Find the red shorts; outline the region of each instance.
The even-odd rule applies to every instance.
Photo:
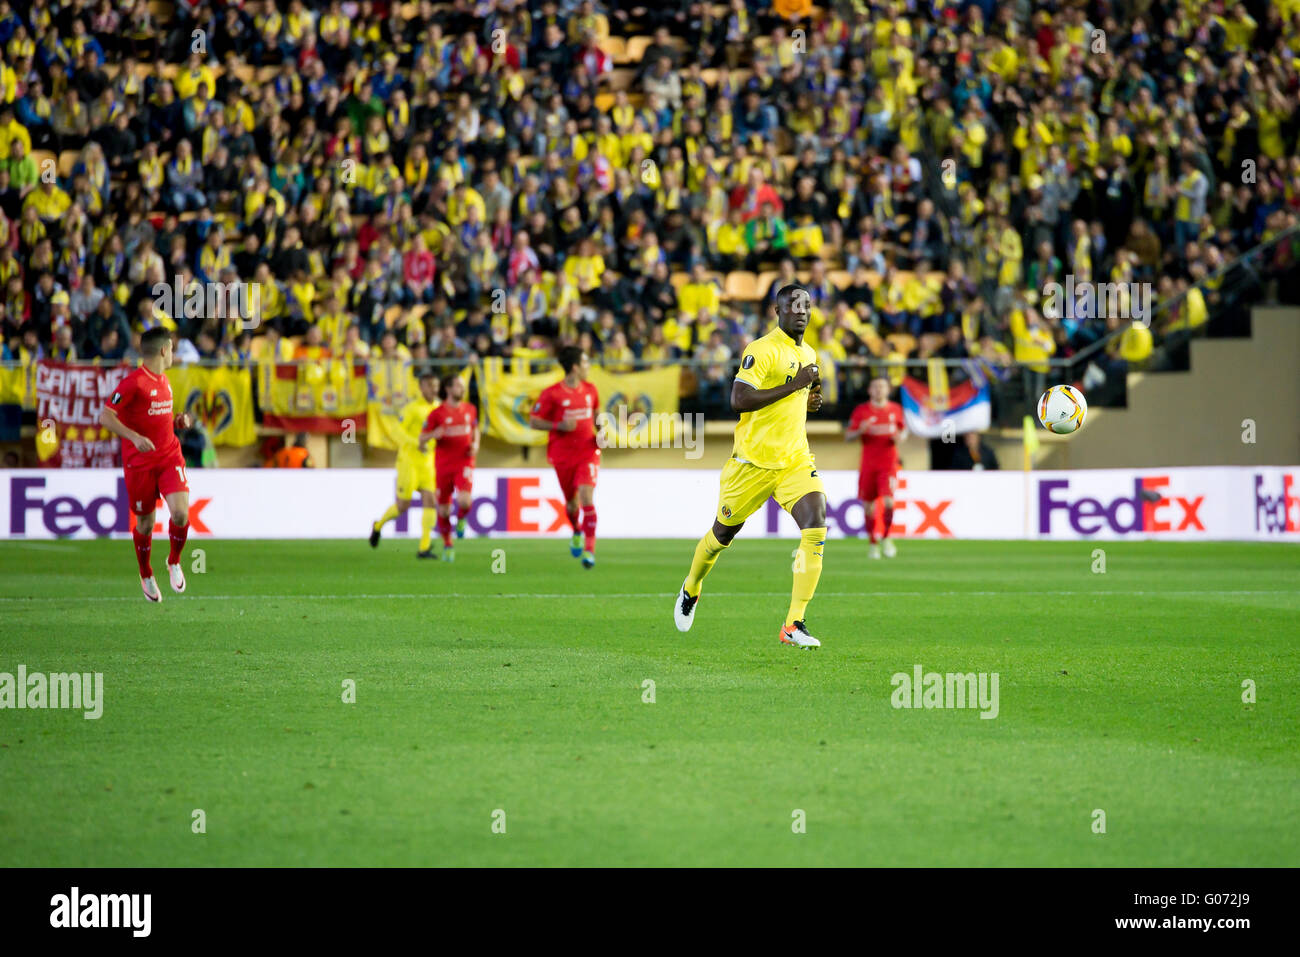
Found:
[[[594,458],[575,462],[557,462],[553,463],[554,468],[566,501],[571,501],[576,494],[577,488],[584,485],[596,486],[598,467],[598,460]]]
[[[189,492],[183,458],[178,455],[172,461],[161,465],[129,467],[124,468],[126,486],[131,512],[137,516],[154,512],[158,499],[179,492]]]
[[[469,493],[472,489],[472,475],[475,462],[471,459],[462,459],[450,462],[439,462],[435,460],[436,488],[436,501],[441,504],[449,504],[455,491]]]
[[[887,469],[875,468],[865,468],[860,471],[858,491],[858,498],[865,502],[870,502],[882,497],[892,497],[896,489],[897,479],[897,469],[892,467]]]

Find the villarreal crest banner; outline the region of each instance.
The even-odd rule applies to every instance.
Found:
[[[484,360],[482,377],[480,381],[480,413],[487,434],[515,445],[528,446],[545,446],[549,433],[531,428],[529,424],[531,411],[541,391],[564,378],[558,365],[550,372],[528,375],[504,374],[499,358]]]
[[[394,450],[398,449],[402,442],[401,429],[402,413],[407,403],[421,397],[413,365],[406,361],[386,375],[384,369],[372,369],[370,376],[370,397],[368,406],[366,442],[370,447]],[[465,386],[467,397],[474,366],[468,366],[457,374]],[[434,374],[441,376],[440,370],[433,369]]]
[[[932,376],[929,384],[911,377],[905,378],[901,386],[901,400],[907,429],[913,434],[923,438],[939,438],[988,429],[991,421],[991,398],[987,381],[966,381],[950,387],[944,374],[939,377]]]
[[[228,446],[247,446],[257,441],[253,407],[251,373],[247,367],[222,367],[174,366],[166,371],[173,393],[176,414],[187,413],[204,426],[215,445]]]
[[[37,422],[36,449],[42,468],[109,468],[121,466],[120,439],[99,425],[100,413],[119,383],[132,369],[125,365],[109,367],[76,366],[54,361],[42,360],[37,363],[35,385]]]
[[[420,395],[414,368],[409,359],[396,357],[389,359],[379,358],[371,360],[368,367],[368,388],[366,430],[367,445],[375,448],[396,449],[401,445],[400,433],[401,413],[405,406]]]
[[[269,394],[263,399],[263,423],[267,428],[324,433],[343,433],[349,421],[359,425],[364,422],[368,395],[365,362],[349,359],[305,360],[298,364],[282,363],[273,365],[263,377],[263,386]]]
[[[597,421],[598,435],[604,445],[622,448],[646,448],[672,446],[680,426],[679,417],[680,366],[666,366],[640,372],[610,373],[599,367],[593,366],[588,380],[597,388],[600,405],[600,416]]]

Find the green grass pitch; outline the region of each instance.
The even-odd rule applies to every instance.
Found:
[[[792,543],[739,537],[709,577],[691,634],[673,628],[670,606],[694,547],[687,541],[603,541],[591,572],[568,556],[566,541],[464,540],[454,564],[415,561],[413,542],[199,542],[206,571],[190,574],[190,591],[151,606],[140,598],[129,541],[0,543],[0,672],[103,672],[105,702],[97,722],[75,711],[0,710],[0,863],[11,866],[438,865],[1300,865],[1300,548],[1250,544],[901,542],[896,560],[868,562],[863,541],[831,540],[808,624],[825,646],[807,652],[779,645],[776,635],[788,602]],[[999,716],[987,721],[976,711],[894,709],[891,675],[924,671],[999,673]],[[155,568],[162,574],[166,539],[155,540]],[[193,810],[203,810],[207,833],[192,833]],[[356,703],[342,701],[344,679],[355,680]],[[1093,573],[1097,547],[1105,549],[1106,573]],[[1105,833],[1094,833],[1094,810],[1105,811]],[[1256,702],[1243,702],[1243,681],[1254,682]]]

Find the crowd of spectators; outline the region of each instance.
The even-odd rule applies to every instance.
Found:
[[[1198,326],[1214,310],[1215,274],[1241,252],[1292,229],[1300,203],[1297,111],[1300,4],[1294,0],[1137,0],[1129,3],[894,0],[695,2],[691,0],[463,0],[399,4],[383,0],[182,0],[174,5],[134,0],[0,0],[0,313],[5,357],[122,358],[150,325],[174,327],[183,358],[370,355],[539,357],[577,341],[613,370],[693,358],[702,395],[720,397],[735,354],[770,327],[774,291],[797,275],[809,284],[816,308],[808,336],[825,360],[847,370],[880,357],[979,359],[992,368],[1018,361],[1038,370],[1121,329],[1100,358],[1112,370],[1147,358],[1152,332],[1119,316],[1043,308],[1049,282],[1152,283],[1161,328]],[[258,283],[256,328],[226,307],[187,315],[179,295],[160,305],[155,284]]]

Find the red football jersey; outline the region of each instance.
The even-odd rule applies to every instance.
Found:
[[[426,419],[425,430],[441,429],[441,434],[435,437],[435,462],[459,462],[469,457],[474,438],[478,428],[476,407],[471,402],[461,401],[454,408],[445,402],[434,408]]]
[[[595,429],[595,417],[599,402],[596,387],[589,382],[582,382],[575,388],[570,388],[562,381],[543,390],[533,408],[532,415],[554,423],[570,418],[575,424],[575,428],[568,432],[553,430],[548,433],[548,461],[553,462],[579,462],[600,458]]]
[[[122,379],[105,406],[115,412],[124,425],[151,440],[155,448],[150,452],[139,452],[131,441],[122,440],[123,463],[125,467],[161,466],[181,457],[180,444],[174,431],[173,395],[166,374],[155,374],[140,366]]]
[[[860,430],[860,439],[862,446],[861,469],[896,469],[898,464],[897,446],[892,437],[904,429],[904,420],[902,408],[898,403],[888,402],[880,407],[865,401],[854,409],[849,425],[850,430]]]

